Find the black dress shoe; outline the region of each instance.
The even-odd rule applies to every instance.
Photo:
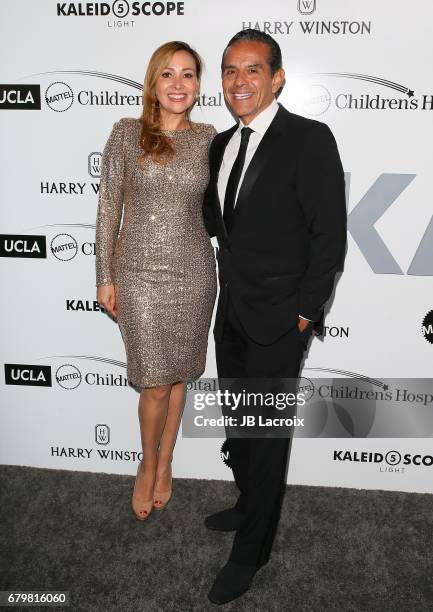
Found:
[[[220,531],[235,531],[241,528],[244,519],[243,515],[234,508],[229,508],[206,517],[204,523],[208,529]]]
[[[209,600],[213,603],[218,604],[225,604],[239,597],[249,590],[254,576],[258,569],[256,566],[249,566],[239,565],[232,561],[228,561],[228,563],[220,570],[208,595]]]

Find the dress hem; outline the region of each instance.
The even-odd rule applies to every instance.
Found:
[[[182,376],[174,380],[172,379],[175,377],[171,377],[168,379],[166,379],[148,382],[144,384],[138,384],[134,382],[127,376],[128,382],[134,389],[141,391],[145,389],[150,388],[171,384],[182,383],[188,383],[196,380],[203,374],[204,370],[203,368],[197,375],[190,376],[188,377]]]

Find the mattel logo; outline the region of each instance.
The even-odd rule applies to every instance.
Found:
[[[9,85],[0,85],[0,109],[7,110],[41,110],[41,102],[40,85],[7,84]]]
[[[46,237],[41,235],[18,235],[0,234],[0,257],[13,257],[36,258],[46,258]]]
[[[5,374],[5,384],[10,385],[40,386],[51,387],[52,385],[51,366],[24,364],[4,364]]]

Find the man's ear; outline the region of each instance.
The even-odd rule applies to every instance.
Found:
[[[285,72],[283,68],[279,68],[274,74],[272,78],[272,92],[275,94],[281,89],[284,83],[285,76]]]

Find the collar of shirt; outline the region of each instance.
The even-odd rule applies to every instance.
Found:
[[[276,114],[279,109],[279,105],[275,98],[274,98],[270,105],[267,107],[248,124],[248,127],[261,136],[263,136],[269,127]],[[240,136],[241,129],[245,126],[240,119],[237,131]]]
[[[238,186],[235,201],[235,207],[238,194],[246,171],[264,135],[279,109],[278,102],[274,99],[271,104],[252,120],[248,127],[254,130],[250,137]],[[231,170],[238,154],[241,140],[241,130],[245,125],[239,120],[239,125],[232,136],[229,140],[225,149],[218,176],[217,186],[219,198],[222,205],[224,201],[226,189]]]

